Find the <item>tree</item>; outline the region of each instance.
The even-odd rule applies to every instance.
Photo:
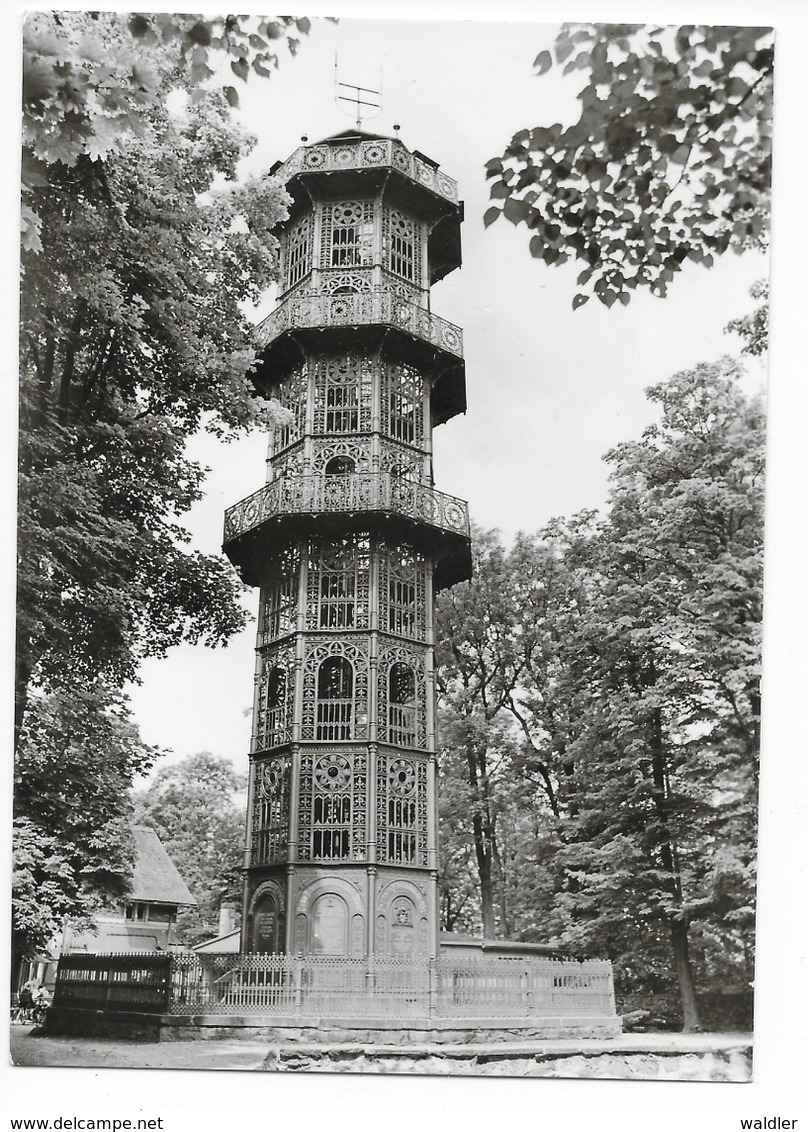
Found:
[[[522,743],[510,745],[497,789],[495,815],[497,867],[489,872],[490,905],[508,910],[499,920],[524,936],[567,947],[578,955],[606,955],[614,960],[618,989],[651,992],[678,987],[685,1027],[699,1028],[698,996],[719,973],[750,981],[753,944],[761,599],[763,436],[761,405],[738,390],[738,365],[728,360],[683,372],[647,392],[662,414],[639,442],[621,445],[606,456],[613,468],[609,512],[555,521],[536,537],[519,536],[510,552],[482,553],[474,582],[442,599],[442,692],[463,721],[492,736],[509,714],[518,726]],[[464,782],[463,760],[481,746],[451,732],[445,742]],[[472,815],[476,801],[469,795],[460,804]],[[481,712],[483,690],[493,724]]]
[[[112,681],[119,686],[134,678],[140,657],[160,654],[181,636],[222,643],[244,623],[236,577],[221,560],[181,550],[187,537],[175,519],[201,495],[202,469],[184,457],[184,440],[202,425],[226,433],[267,418],[267,405],[253,397],[248,376],[254,356],[252,330],[242,310],[275,277],[277,244],[270,232],[285,208],[285,192],[267,177],[234,187],[238,162],[253,143],[232,127],[224,95],[208,92],[182,114],[168,112],[164,100],[177,81],[177,53],[156,53],[155,102],[142,110],[123,150],[111,145],[105,159],[74,152],[56,160],[44,146],[49,120],[43,108],[32,129],[40,144],[28,147],[29,200],[38,217],[40,251],[24,251],[21,329],[20,555],[17,726],[21,725],[30,686],[52,689],[65,677]],[[123,36],[121,16],[52,15],[43,18],[76,35],[100,23],[113,45]],[[89,68],[97,85],[105,67],[92,55]],[[119,101],[128,106],[126,91],[116,90]]]
[[[179,913],[178,932],[183,942],[192,944],[217,934],[220,907],[223,902],[239,903],[242,884],[241,875],[244,847],[244,805],[236,803],[235,796],[245,788],[244,782],[225,759],[203,752],[161,768],[146,788],[134,794],[135,821],[156,831],[197,901],[196,907]]]
[[[61,929],[65,916],[86,922],[95,910],[126,895],[131,881],[133,853],[128,797],[133,777],[149,768],[159,752],[142,743],[121,699],[100,688],[76,688],[33,699],[27,712],[21,744],[15,762],[14,789],[14,849],[12,905],[13,952],[16,960],[26,948],[41,948]]]
[[[539,76],[559,65],[565,74],[582,71],[587,79],[579,94],[580,116],[568,127],[559,123],[519,130],[501,155],[486,163],[494,203],[485,214],[486,226],[502,216],[531,230],[530,253],[547,264],[582,262],[573,308],[583,305],[593,293],[610,308],[616,301],[627,304],[634,289],[645,287],[660,297],[686,261],[710,265],[719,254],[767,247],[769,217],[773,51],[770,28],[599,24],[563,26],[552,51],[541,51],[534,65]]]
[[[256,344],[245,311],[277,273],[277,246],[270,230],[285,215],[286,193],[268,176],[237,183],[239,161],[254,144],[230,119],[236,88],[218,89],[210,78],[223,59],[240,80],[277,64],[276,43],[308,30],[308,21],[67,12],[29,15],[24,25],[22,292],[21,296],[18,593],[15,741],[22,884],[40,875],[37,892],[52,895],[39,921],[57,922],[65,911],[80,915],[120,890],[131,864],[126,846],[126,800],[135,775],[155,754],[138,745],[120,694],[144,656],[159,655],[181,639],[223,644],[245,622],[240,583],[224,560],[190,551],[179,518],[200,496],[204,470],[185,456],[185,441],[202,426],[226,436],[277,417],[276,407],[253,396],[249,379]],[[59,774],[66,743],[75,778],[73,798],[87,818],[74,832]],[[36,774],[40,765],[49,765],[53,777]],[[112,828],[114,805],[124,824]]]
[[[505,554],[497,533],[474,530],[473,539],[475,570],[473,579],[443,592],[437,602],[438,688],[443,704],[441,737],[445,758],[450,750],[456,752],[465,786],[459,797],[471,826],[478,879],[483,937],[496,938],[495,878],[500,866],[496,829],[498,808],[497,782],[503,778],[507,764],[507,741],[497,720],[514,678],[501,644],[514,617],[506,579]]]
[[[133,138],[143,136],[144,115],[158,107],[165,95],[166,68],[173,65],[176,79],[190,87],[192,99],[199,102],[226,61],[230,68],[223,72],[246,82],[251,72],[267,78],[280,63],[276,45],[284,40],[292,55],[311,26],[307,18],[279,17],[273,19],[231,15],[210,18],[172,13],[133,14],[41,12],[27,16],[23,30],[23,143],[26,160],[23,166],[23,246],[41,251],[39,214],[25,197],[37,187],[39,162],[74,167],[84,159],[103,161],[125,152]],[[228,106],[237,107],[239,99],[236,86],[221,84]]]

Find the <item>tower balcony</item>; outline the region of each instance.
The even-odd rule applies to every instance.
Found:
[[[423,484],[382,472],[364,472],[334,476],[286,476],[271,482],[225,511],[223,548],[248,585],[259,585],[271,546],[297,534],[383,527],[394,537],[407,539],[435,556],[435,583],[438,590],[471,577],[470,532],[467,502]]]
[[[458,183],[445,174],[432,162],[415,152],[410,152],[400,141],[390,138],[364,138],[359,134],[351,136],[333,138],[324,143],[299,147],[286,161],[272,169],[273,173],[286,183],[299,174],[310,174],[393,169],[415,184],[427,189],[452,204],[458,204]]]
[[[310,329],[319,331],[325,328],[385,325],[401,330],[459,359],[463,357],[463,334],[460,328],[416,304],[386,289],[379,289],[366,293],[343,294],[297,293],[288,296],[257,327],[258,344],[264,349],[289,330]]]

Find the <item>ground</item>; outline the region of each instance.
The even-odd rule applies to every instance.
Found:
[[[611,1039],[554,1040],[439,1047],[428,1045],[404,1047],[300,1043],[284,1046],[250,1038],[244,1040],[174,1041],[155,1043],[68,1037],[47,1037],[29,1026],[11,1026],[11,1059],[15,1066],[70,1066],[100,1068],[164,1068],[214,1070],[248,1070],[475,1075],[538,1077],[743,1081],[751,1079],[751,1034],[634,1034]]]

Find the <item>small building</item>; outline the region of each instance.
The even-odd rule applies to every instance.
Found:
[[[134,828],[135,858],[131,893],[119,906],[99,912],[95,917],[96,930],[76,930],[67,925],[60,948],[63,953],[81,951],[100,953],[135,951],[166,951],[173,946],[173,930],[179,909],[197,904],[162,842],[152,829],[139,826]]]

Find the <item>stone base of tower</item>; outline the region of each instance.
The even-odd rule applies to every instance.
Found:
[[[435,903],[430,890],[435,882],[421,871],[371,865],[306,865],[270,870],[253,870],[247,878],[242,952],[249,953],[331,957],[355,960],[374,958],[427,961],[437,956],[437,931],[432,912]]]

